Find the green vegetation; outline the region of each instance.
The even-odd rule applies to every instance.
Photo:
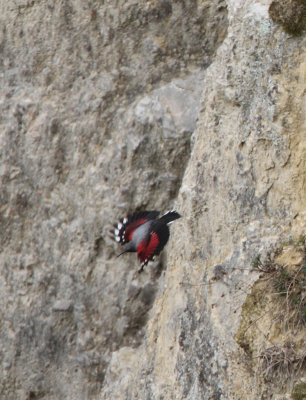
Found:
[[[295,240],[291,237],[277,249],[273,256],[270,254],[267,255],[264,261],[262,261],[260,255],[257,255],[252,262],[252,267],[266,274],[270,274],[269,278],[276,294],[280,296],[280,298],[285,299],[288,322],[300,323],[305,324],[306,322],[306,297],[305,293],[306,283],[306,236],[301,236]],[[278,256],[282,253],[287,246],[291,246],[302,254],[303,258],[299,265],[294,266],[286,264],[284,265],[276,261]]]
[[[306,325],[306,235],[296,238],[290,237],[287,241],[283,242],[272,252],[264,257],[259,254],[252,260],[252,268],[260,272],[259,278],[254,284],[243,305],[240,326],[235,338],[238,343],[248,357],[254,371],[258,376],[259,382],[265,385],[269,382],[271,392],[275,391],[285,393],[302,374],[306,367],[306,351],[305,347]],[[305,398],[305,383],[295,385],[292,393],[293,399],[299,400]]]

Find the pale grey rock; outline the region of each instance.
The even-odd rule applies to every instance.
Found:
[[[259,399],[262,393],[254,389],[254,382],[245,365],[242,351],[234,340],[244,299],[257,275],[245,269],[257,253],[267,251],[284,236],[301,234],[305,226],[305,208],[302,179],[304,150],[302,136],[303,61],[304,37],[290,37],[269,18],[269,1],[125,1],[108,2],[84,1],[55,2],[43,1],[0,2],[0,305],[0,392],[4,399],[209,399],[216,398]],[[170,209],[174,203],[183,217],[173,225],[170,242],[158,261],[139,276],[135,254],[116,259],[119,250],[108,237],[108,230],[118,218],[135,209]]]
[[[135,118],[140,124],[152,126],[158,125],[162,128],[163,139],[172,139],[182,135],[189,135],[195,130],[200,104],[200,97],[202,90],[202,81],[203,73],[200,71],[195,71],[184,79],[178,79],[171,82],[171,83],[153,91],[148,97],[143,98],[136,104],[134,112]]]
[[[68,312],[72,311],[73,307],[73,305],[71,301],[67,300],[59,300],[55,302],[53,306],[53,311],[60,312]]]
[[[104,377],[113,352],[119,351],[122,346],[136,348],[142,343],[145,332],[144,328],[159,285],[158,278],[164,268],[164,262],[155,264],[142,275],[137,274],[136,257],[114,258],[118,250],[108,238],[108,228],[117,218],[136,208],[157,208],[163,211],[170,207],[176,198],[190,153],[190,137],[195,128],[200,99],[203,56],[210,63],[226,32],[226,9],[214,14],[219,1],[196,7],[189,1],[185,5],[164,1],[135,3],[126,1],[99,3],[73,1],[56,3],[44,0],[40,2],[0,3],[0,69],[1,77],[0,110],[1,181],[0,208],[1,322],[0,351],[5,380],[1,379],[1,393],[6,399],[47,398],[97,398],[103,391]],[[147,100],[148,104],[142,115],[135,110]],[[202,46],[203,34],[208,41]]]
[[[293,39],[272,24],[268,11],[269,2],[252,2],[228,1],[230,27],[227,37],[218,50],[214,63],[207,69],[204,79],[202,105],[197,128],[192,138],[192,151],[179,193],[177,206],[184,216],[177,224],[171,237],[166,274],[160,277],[160,290],[150,313],[145,340],[131,360],[127,361],[124,354],[116,353],[111,365],[119,366],[122,359],[122,369],[116,368],[116,378],[106,374],[106,393],[114,393],[118,398],[183,399],[256,399],[267,396],[274,399],[291,394],[282,392],[280,387],[270,385],[260,386],[256,380],[256,371],[249,371],[250,364],[235,340],[235,335],[239,327],[241,310],[245,297],[258,275],[251,267],[253,258],[258,254],[265,255],[292,233],[298,235],[305,231],[305,201],[298,193],[302,189],[302,169],[295,167],[305,155],[303,121],[300,114],[303,108],[303,76],[305,68],[300,50],[306,43],[303,37]],[[123,381],[125,376],[133,385],[121,383],[122,391],[115,384]],[[129,365],[137,365],[136,360],[142,360],[131,375]],[[295,76],[294,97],[290,95],[293,76]],[[290,163],[290,156],[298,163]],[[298,144],[292,147],[292,141]]]

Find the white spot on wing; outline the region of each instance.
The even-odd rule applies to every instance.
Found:
[[[170,213],[176,212],[176,210],[172,209],[174,210],[170,210],[166,212],[163,216],[164,216]]]
[[[118,237],[119,236],[115,237],[115,240],[118,242],[120,242],[120,238]]]
[[[117,235],[119,234],[119,230],[117,229],[116,228],[114,232],[116,236]]]
[[[119,222],[117,226],[119,230],[122,228],[122,224],[120,223]]]
[[[127,218],[124,218],[123,220],[123,224],[126,224],[127,222]]]

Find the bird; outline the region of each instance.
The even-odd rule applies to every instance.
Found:
[[[154,256],[159,255],[168,241],[170,234],[168,225],[182,216],[177,211],[173,210],[167,212],[159,218],[157,218],[161,212],[154,210],[152,211],[143,211],[131,214],[124,218],[121,218],[118,223],[113,225],[114,229],[110,233],[112,239],[121,244],[126,246],[123,252],[116,257],[118,257],[127,252],[136,252],[141,264],[141,267],[138,272],[142,272],[144,268],[150,261],[154,261]]]

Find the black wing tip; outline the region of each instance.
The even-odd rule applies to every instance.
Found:
[[[172,222],[177,219],[178,219],[182,217],[176,210],[169,210],[171,211],[167,211],[161,218],[162,219],[168,224]]]
[[[178,211],[174,210],[176,209],[171,209],[173,210],[170,210],[163,214],[163,216],[170,214],[171,215],[177,215],[177,218],[180,218],[181,216]]]
[[[143,211],[135,212],[131,214],[129,214],[129,216],[132,220],[136,220],[142,218],[144,218],[152,220],[157,218],[160,213],[160,211],[154,210],[145,210]]]

